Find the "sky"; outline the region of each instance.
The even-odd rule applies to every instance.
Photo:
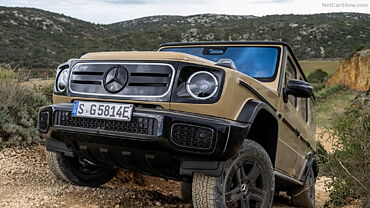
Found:
[[[366,0],[0,0],[0,6],[8,6],[31,7],[64,14],[76,18],[91,22],[106,24],[148,16],[157,15],[189,15],[205,13],[227,14],[236,15],[251,15],[260,16],[276,14],[307,14],[337,12],[347,12],[370,13],[370,1]]]

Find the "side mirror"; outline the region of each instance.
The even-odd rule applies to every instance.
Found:
[[[221,66],[227,67],[233,69],[237,70],[236,69],[236,67],[234,62],[233,61],[233,60],[225,58],[221,58],[223,59],[218,60],[216,64],[216,65]]]
[[[288,101],[288,95],[292,95],[296,97],[304,98],[308,98],[312,96],[313,94],[313,89],[312,85],[307,82],[300,80],[294,79],[292,79],[288,81],[287,87],[283,89],[283,99],[286,104]]]

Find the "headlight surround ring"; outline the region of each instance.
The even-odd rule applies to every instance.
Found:
[[[207,71],[199,71],[194,73],[190,76],[186,82],[186,89],[190,96],[196,99],[201,100],[206,100],[213,97],[217,92],[219,88],[219,83],[215,75]],[[203,97],[195,94],[198,94],[194,92],[195,90],[200,91],[204,91],[199,93],[207,93],[208,95]],[[195,83],[192,83],[193,80],[195,80]],[[199,76],[204,76],[202,80],[202,77]]]
[[[69,77],[69,70],[70,72],[69,68],[68,68],[61,70],[58,75],[56,81],[56,88],[58,92],[64,92],[68,83]]]

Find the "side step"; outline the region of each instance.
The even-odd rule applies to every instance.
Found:
[[[275,178],[276,177],[278,177],[284,180],[288,181],[297,185],[300,185],[301,186],[305,184],[303,182],[293,178],[294,177],[291,177],[277,171],[274,171]]]

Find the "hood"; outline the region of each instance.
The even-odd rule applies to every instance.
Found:
[[[127,52],[124,51],[120,52],[98,52],[88,53],[80,57],[81,60],[121,60],[119,61],[126,60],[156,60],[173,61],[196,62],[198,62],[206,64],[215,64],[215,62],[210,61],[206,59],[191,55],[185,53],[175,52],[155,52],[157,51],[151,52],[137,52],[135,51],[131,52]]]

